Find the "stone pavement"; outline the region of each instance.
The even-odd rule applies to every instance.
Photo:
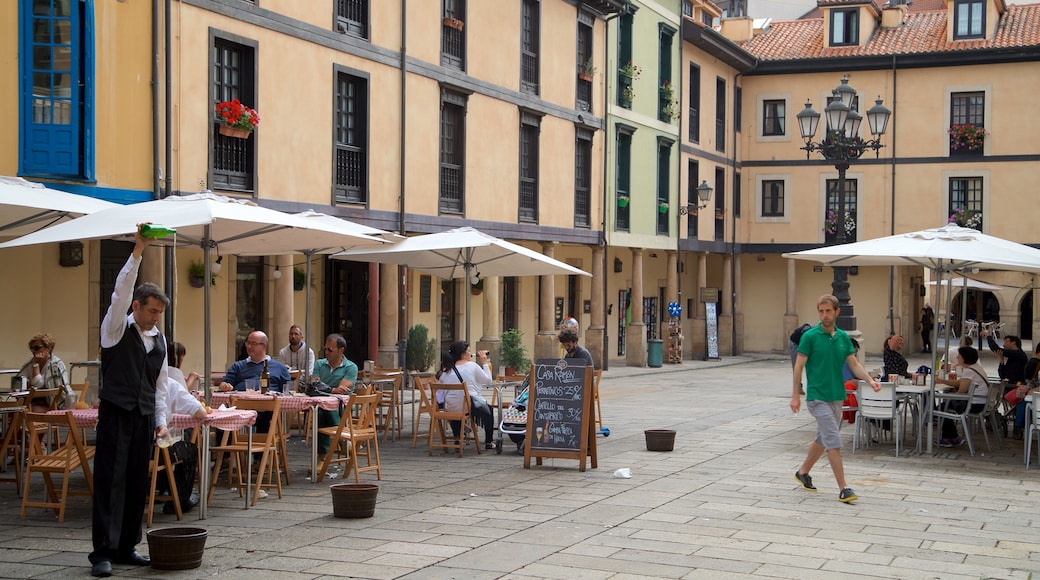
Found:
[[[295,579],[347,577],[364,578],[747,578],[1028,578],[1040,569],[1040,468],[1023,468],[1021,440],[989,453],[980,440],[978,456],[970,457],[966,448],[940,449],[933,455],[895,455],[892,443],[851,453],[851,429],[844,429],[847,480],[861,498],[850,506],[837,501],[838,491],[825,460],[812,471],[819,493],[803,492],[792,477],[815,430],[809,415],[789,412],[790,366],[782,356],[738,356],[648,370],[613,365],[603,378],[601,406],[612,435],[598,438],[598,468],[581,473],[575,460],[548,459],[526,471],[508,440],[504,454],[466,452],[463,458],[411,447],[411,438],[381,445],[384,471],[375,518],[349,521],[332,517],[328,485],[306,482],[307,448],[294,436],[290,447],[294,481],[280,501],[273,495],[246,511],[235,493],[219,490],[204,522],[193,512],[182,522],[157,513],[155,527],[186,525],[209,529],[203,567],[178,573],[116,566],[117,577]],[[19,501],[11,485],[0,485],[0,576],[14,578],[89,577],[90,502],[74,497],[65,522],[59,525],[51,512],[34,508],[26,521],[19,520]],[[648,428],[674,428],[678,433],[673,453],[647,452],[642,431]],[[630,480],[611,477],[617,468],[630,468]]]

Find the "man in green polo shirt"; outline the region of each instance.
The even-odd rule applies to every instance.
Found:
[[[841,447],[840,428],[843,403],[846,397],[843,375],[843,365],[847,363],[855,376],[868,382],[875,391],[879,391],[881,387],[865,370],[855,356],[855,349],[847,333],[835,326],[839,311],[839,302],[835,296],[828,294],[820,297],[818,301],[820,324],[804,332],[798,346],[798,353],[793,373],[793,391],[790,407],[794,413],[798,413],[801,406],[800,393],[800,381],[804,368],[806,375],[806,406],[817,422],[816,437],[810,445],[806,459],[794,476],[806,491],[817,491],[809,474],[810,470],[825,452],[840,490],[839,501],[848,503],[859,499],[846,483],[840,451]]]
[[[344,356],[346,346],[346,342],[343,336],[339,334],[330,334],[326,339],[324,349],[325,358],[314,361],[313,376],[330,386],[334,394],[349,394],[353,392],[357,380],[358,366]],[[318,428],[324,427],[337,426],[341,418],[340,411],[318,409]],[[330,443],[329,435],[318,434],[318,455],[327,453]]]

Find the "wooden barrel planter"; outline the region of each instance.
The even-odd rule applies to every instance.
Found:
[[[368,518],[374,515],[379,486],[374,484],[358,484],[344,483],[330,486],[332,496],[334,513],[334,517],[351,519],[362,518]]]
[[[655,429],[644,430],[646,442],[646,447],[648,451],[672,451],[674,446],[675,434],[677,433],[673,430]]]
[[[160,570],[183,570],[197,568],[201,565],[205,544],[208,533],[206,529],[191,527],[178,527],[150,530],[147,534],[147,538],[152,568]]]

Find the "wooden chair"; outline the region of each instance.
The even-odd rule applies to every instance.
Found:
[[[6,420],[6,426],[0,446],[0,462],[7,462],[9,457],[13,457],[14,473],[13,477],[6,474],[0,475],[0,482],[13,482],[16,486],[16,493],[21,496],[21,474],[23,453],[22,420],[25,402],[20,400],[14,399],[10,400],[0,401],[0,409],[4,410],[3,414]]]
[[[70,386],[72,391],[76,393],[76,404],[82,402],[84,405],[78,408],[88,408],[87,402],[86,402],[90,384],[89,380],[86,380],[82,383],[71,383]],[[66,408],[70,409],[74,407],[66,402]]]
[[[172,501],[178,521],[182,519],[183,515],[176,482],[174,476],[174,465],[169,453],[169,449],[154,445],[153,457],[149,465],[150,477],[150,489],[146,507],[146,527],[151,527],[153,518],[155,500]],[[156,488],[157,480],[160,473],[165,473],[169,487],[170,495],[157,495]]]
[[[422,434],[426,436],[429,444],[429,438],[432,437],[432,410],[430,394],[430,384],[433,380],[433,377],[421,377],[416,375],[413,382],[415,391],[418,391],[419,397],[413,424],[413,448],[416,448],[418,437],[421,435],[419,430],[423,414],[426,414],[430,424],[427,431]]]
[[[42,401],[47,410],[56,410],[63,397],[63,388],[60,387],[39,389],[31,387],[25,404],[28,412],[38,412],[33,410],[34,406],[33,401],[39,401],[35,406],[39,408]],[[27,433],[35,433],[37,438],[42,440],[51,432],[52,440],[56,441],[60,437],[59,428],[55,426],[51,427],[44,426],[40,424],[31,429],[24,421],[23,424]],[[81,429],[81,441],[86,439]]]
[[[89,461],[94,455],[96,449],[84,445],[79,436],[70,412],[53,415],[42,413],[24,412],[24,421],[28,432],[32,433],[63,429],[65,433],[65,440],[58,445],[54,451],[48,453],[39,437],[29,437],[29,450],[25,476],[25,490],[22,501],[21,519],[25,520],[27,507],[53,508],[58,517],[58,522],[64,522],[67,495],[93,495],[93,479]],[[48,501],[35,501],[30,499],[30,483],[33,473],[42,474],[46,488]],[[87,485],[87,490],[70,490],[70,483],[72,472],[82,469]],[[56,492],[52,474],[61,474],[63,479],[60,494]]]
[[[376,423],[376,409],[380,402],[381,396],[378,392],[369,394],[355,394],[350,397],[347,409],[342,413],[340,423],[334,427],[319,428],[319,432],[331,438],[329,449],[322,461],[318,471],[317,482],[321,482],[330,466],[335,463],[345,463],[344,476],[352,470],[357,483],[361,472],[376,471],[377,479],[381,480],[381,466],[378,447],[378,433]],[[359,463],[360,456],[366,458],[366,467],[361,467]],[[334,453],[338,458],[333,459]]]
[[[381,396],[377,411],[377,426],[383,433],[384,442],[390,434],[394,433],[396,438],[400,438],[402,431],[402,422],[398,408],[398,402],[403,384],[404,374],[400,369],[377,368],[366,375],[367,379],[374,381],[382,379],[393,379],[393,384],[381,383],[376,386]]]
[[[601,406],[600,391],[600,384],[603,371],[601,368],[594,371],[592,386],[593,388],[593,398],[596,408],[596,414],[595,421],[599,432],[603,430],[603,422]]]
[[[231,397],[231,405],[243,410],[252,410],[272,413],[269,431],[265,433],[254,433],[252,440],[252,452],[261,454],[256,481],[252,490],[250,505],[256,505],[261,488],[277,488],[278,499],[282,499],[281,472],[282,468],[279,441],[281,441],[280,398],[275,396],[270,399],[251,399]],[[248,454],[248,432],[224,432],[220,444],[210,448],[215,461],[209,491],[208,501],[212,500],[212,494],[225,457],[229,457],[228,482],[230,487],[232,472],[236,473],[240,498],[244,496],[243,491],[245,485],[243,470],[251,463]],[[252,426],[244,429],[252,430]]]
[[[481,451],[480,444],[477,434],[477,426],[471,412],[471,403],[466,384],[448,384],[432,382],[430,386],[431,394],[431,432],[428,445],[431,456],[435,447],[447,450],[456,449],[460,458],[463,453],[463,449],[467,441],[472,441],[479,455]],[[457,441],[453,436],[449,441],[445,429],[445,421],[460,421],[460,437]],[[446,402],[443,408],[438,403],[438,393],[442,394],[441,400]],[[471,433],[466,433],[467,425],[471,429]]]

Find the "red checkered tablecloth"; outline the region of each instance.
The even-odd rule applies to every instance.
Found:
[[[73,421],[76,427],[82,429],[95,428],[98,420],[98,409],[93,408],[87,409],[59,410],[51,410],[46,413],[50,415],[62,415],[68,412],[72,412]]]
[[[257,412],[249,410],[234,410],[230,411],[215,411],[207,416],[205,420],[197,420],[194,416],[177,414],[173,415],[168,427],[172,429],[183,429],[197,427],[203,424],[223,430],[236,430],[244,426],[253,425],[256,420]],[[96,427],[98,419],[98,409],[94,408],[71,410],[73,421],[77,428],[92,429]],[[53,415],[60,415],[69,411],[63,410],[54,410],[47,413]]]
[[[339,410],[340,400],[337,396],[310,397],[309,396],[280,396],[282,412],[290,413],[303,411],[317,407],[328,410]],[[249,393],[242,391],[230,391],[226,392],[216,392],[211,394],[211,406],[216,407],[220,405],[230,405],[231,398],[269,400],[273,396]]]

